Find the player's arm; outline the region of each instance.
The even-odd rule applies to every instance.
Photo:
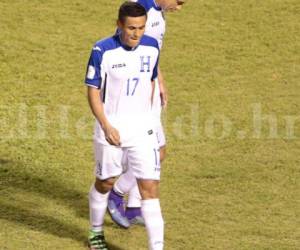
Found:
[[[164,80],[162,73],[159,66],[158,67],[158,80],[160,92],[161,102],[162,106],[165,107],[167,106],[168,99],[167,90]]]
[[[153,74],[151,80],[153,80],[157,78],[159,87],[161,101],[161,105],[164,107],[166,107],[168,99],[167,94],[166,85],[165,87],[164,79],[162,73],[160,69],[159,62],[160,49],[157,41],[155,39],[155,46],[158,50],[158,54],[155,66],[154,65]]]
[[[88,101],[92,112],[100,124],[105,134],[106,140],[111,144],[116,146],[120,145],[120,137],[118,131],[113,127],[111,125],[107,119],[104,113],[103,103],[100,97],[100,94],[101,90],[93,87],[87,86],[87,91]]]
[[[102,78],[101,65],[102,61],[103,51],[99,46],[95,45],[92,50],[88,64],[85,82],[87,86],[87,91],[88,101],[92,112],[100,124],[105,134],[105,137],[108,142],[113,145],[120,145],[120,137],[118,131],[114,128],[111,125],[105,116],[103,104],[102,100],[100,96],[103,76]]]

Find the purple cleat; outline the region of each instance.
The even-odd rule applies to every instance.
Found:
[[[111,190],[111,191],[108,198],[108,204],[107,209],[113,221],[120,226],[127,229],[128,228],[130,227],[130,223],[125,215],[124,204],[123,196],[122,196],[114,191],[115,190]]]
[[[139,225],[145,226],[145,223],[141,213],[141,208],[139,207],[127,207],[126,210],[125,215],[130,223],[130,224]]]

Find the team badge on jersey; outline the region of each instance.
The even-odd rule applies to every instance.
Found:
[[[141,68],[140,72],[150,72],[150,58],[152,57],[148,56],[140,56],[141,62]]]

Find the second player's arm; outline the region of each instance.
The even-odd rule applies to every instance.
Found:
[[[167,90],[164,80],[162,73],[160,69],[160,67],[158,67],[158,80],[160,93],[161,99],[161,103],[163,107],[166,107],[167,105],[168,99]]]
[[[103,104],[101,100],[100,95],[101,90],[97,88],[89,87],[88,85],[87,90],[87,94],[90,107],[93,114],[100,124],[105,134],[106,140],[112,145],[120,146],[120,138],[118,130],[111,126],[104,113],[104,111]]]

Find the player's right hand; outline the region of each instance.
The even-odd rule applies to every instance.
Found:
[[[109,125],[110,126],[103,127],[104,133],[105,133],[105,137],[109,144],[117,146],[119,146],[121,145],[119,132],[118,131],[117,129]]]
[[[164,109],[165,108],[167,107],[168,99],[167,91],[165,90],[160,92],[161,101],[161,105]]]

